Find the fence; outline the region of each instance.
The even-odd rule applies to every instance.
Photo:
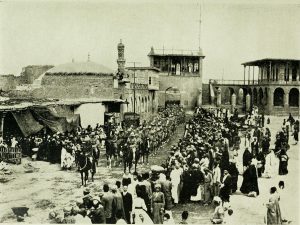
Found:
[[[0,160],[6,162],[18,164],[21,164],[22,154],[21,148],[17,147],[10,147],[0,146]]]

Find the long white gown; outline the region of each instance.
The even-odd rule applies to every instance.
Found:
[[[147,213],[147,208],[145,203],[143,199],[139,197],[137,197],[133,199],[133,207],[132,216],[134,213],[135,217],[134,219],[135,223],[136,224],[153,224],[153,222]],[[133,221],[133,218],[130,220]]]

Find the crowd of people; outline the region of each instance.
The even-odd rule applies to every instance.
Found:
[[[288,175],[288,155],[290,136],[291,131],[297,145],[299,129],[299,122],[290,115],[288,119],[284,120],[282,128],[276,135],[276,140],[273,147],[270,129],[265,126],[265,117],[254,111],[249,115],[241,117],[236,110],[232,115],[227,110],[213,109],[206,109],[199,107],[195,109],[194,116],[186,122],[184,134],[177,144],[171,147],[169,157],[162,165],[153,168],[148,172],[140,173],[135,169],[132,173],[131,166],[124,163],[124,176],[113,184],[105,184],[95,191],[85,190],[82,197],[64,209],[63,213],[51,212],[49,218],[58,223],[80,223],[84,224],[97,223],[133,223],[162,224],[173,223],[172,208],[178,204],[193,202],[214,207],[214,211],[211,219],[211,223],[231,223],[233,212],[230,203],[230,196],[238,190],[248,197],[255,197],[260,194],[259,189],[259,177],[271,178],[276,175]],[[96,153],[103,149],[106,153],[108,167],[112,166],[111,157],[114,157],[116,167],[119,162],[118,157],[125,159],[130,153],[134,162],[148,163],[148,156],[157,154],[163,143],[167,142],[176,129],[177,125],[185,121],[185,116],[182,109],[175,107],[166,109],[153,119],[136,127],[123,127],[112,124],[105,126],[97,126],[94,130],[90,127],[78,130],[77,133],[61,134],[54,134],[49,139],[61,144],[60,154],[45,153],[41,148],[43,140],[38,144],[37,159],[48,157],[49,161],[55,163],[60,158],[63,167],[71,167],[76,161],[76,150],[91,155],[96,159],[100,158]],[[284,219],[280,210],[280,198],[275,186],[270,189],[271,195],[267,204],[266,223],[271,225],[275,221],[281,223]],[[183,211],[181,224],[187,223],[188,211]],[[243,177],[242,185],[238,188],[238,178],[241,173]],[[74,156],[74,160],[66,161],[67,155]],[[281,180],[278,190],[282,190],[285,186]],[[242,163],[238,158],[241,153],[243,148]],[[31,155],[35,154],[31,146]],[[267,124],[271,123],[268,118]]]
[[[21,147],[23,155],[29,156],[34,160],[43,160],[54,164],[59,163],[62,169],[70,169],[78,167],[78,162],[80,154],[87,156],[97,166],[100,158],[100,152],[105,153],[107,160],[107,167],[118,166],[125,158],[132,157],[126,161],[132,161],[136,165],[139,160],[143,163],[148,163],[148,158],[149,154],[156,154],[159,149],[170,137],[175,130],[177,125],[184,122],[185,115],[182,108],[175,106],[166,108],[155,117],[148,121],[144,121],[137,127],[132,126],[126,127],[116,123],[112,120],[107,122],[103,125],[98,125],[93,129],[90,125],[86,128],[79,127],[75,130],[71,132],[61,133],[47,133],[42,132],[37,134],[26,137],[22,137],[8,136],[4,138],[0,137],[0,146],[8,147]]]

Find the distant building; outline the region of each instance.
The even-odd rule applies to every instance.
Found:
[[[253,87],[252,93],[250,93],[252,105],[256,105],[269,114],[293,113],[299,115],[299,101],[300,73],[300,60],[294,59],[283,59],[267,58],[265,59],[257,60],[243,63],[244,69],[252,67],[252,71],[256,66],[258,73],[258,78],[257,82],[256,87]],[[248,76],[248,78],[248,85],[252,84]],[[244,81],[246,79],[244,73]]]
[[[152,47],[150,52],[148,56],[150,60],[150,68],[159,68],[159,105],[164,107],[167,102],[167,91],[171,89],[178,90],[179,96],[179,100],[184,107],[188,109],[192,109],[196,106],[202,104],[202,72],[203,62],[204,56],[201,49],[198,51],[174,50],[166,50],[164,49],[156,50]]]
[[[203,97],[203,102],[213,105],[232,108],[232,107],[240,109],[242,111],[249,111],[255,106],[257,106],[260,112],[271,115],[286,115],[289,113],[299,116],[299,109],[300,67],[300,60],[294,59],[283,59],[268,58],[242,63],[244,67],[244,80],[210,80],[209,84],[203,85],[203,93],[206,93]]]
[[[140,114],[142,119],[146,119],[150,116],[157,111],[158,103],[157,91],[159,90],[159,69],[151,67],[125,67],[125,59],[124,52],[125,48],[124,44],[120,41],[118,45],[118,60],[117,58],[118,68],[117,76],[118,82],[118,87],[115,91],[115,94],[120,96],[127,103],[122,105],[123,109],[121,110],[124,112],[134,112]]]

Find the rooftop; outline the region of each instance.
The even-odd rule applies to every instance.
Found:
[[[160,72],[160,69],[155,67],[126,67],[126,69],[131,70],[153,70],[159,72]]]
[[[197,50],[193,50],[177,49],[155,49],[152,47],[150,52],[149,52],[148,56],[181,56],[198,57],[205,57],[202,51],[202,49]]]
[[[264,64],[268,62],[300,62],[300,59],[292,59],[276,58],[263,58],[265,59],[256,60],[242,63],[241,65],[248,66],[258,66]]]
[[[104,75],[102,74],[110,75],[114,73],[114,71],[100,64],[95,63],[95,62],[88,61],[86,62],[73,62],[59,65],[52,68],[46,72],[46,76],[48,74],[89,74]]]

